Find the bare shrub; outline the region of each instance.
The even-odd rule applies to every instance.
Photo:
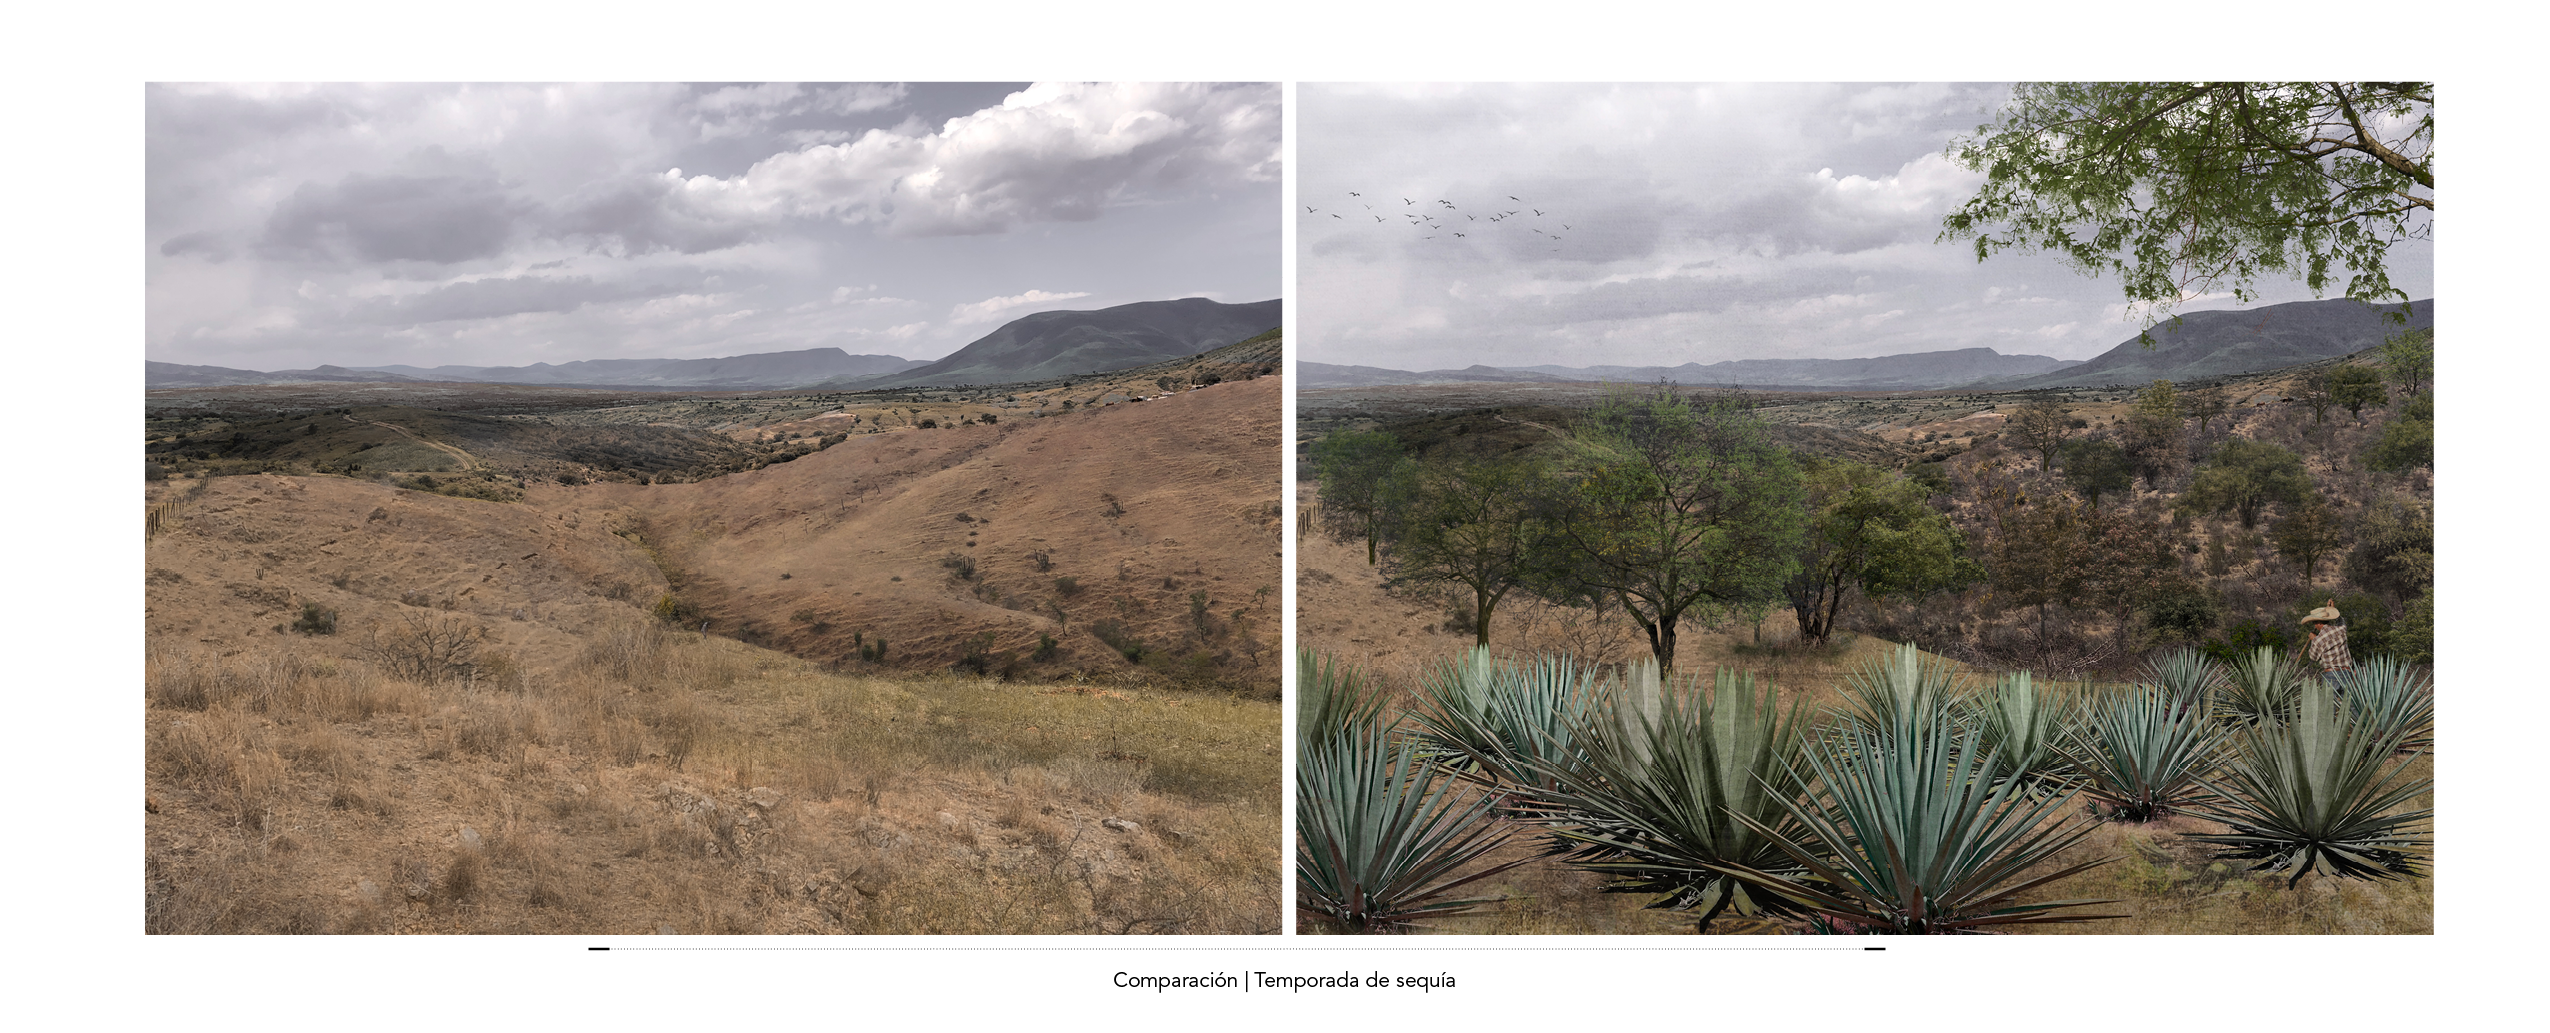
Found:
[[[406,613],[399,624],[385,631],[376,625],[365,642],[367,655],[376,666],[394,677],[428,684],[473,678],[479,668],[479,652],[484,636],[483,630],[459,618]]]

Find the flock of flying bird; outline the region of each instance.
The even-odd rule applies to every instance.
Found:
[[[1423,233],[1423,239],[1464,240],[1510,220],[1522,220],[1533,234],[1542,237],[1552,253],[1565,250],[1561,242],[1573,226],[1558,220],[1552,212],[1535,208],[1513,195],[1506,195],[1503,200],[1519,206],[1509,211],[1493,205],[1483,213],[1464,209],[1447,200],[1437,199],[1428,204],[1413,198],[1402,197],[1399,209],[1388,209],[1386,196],[1377,203],[1367,200],[1361,192],[1348,191],[1350,202],[1325,208],[1304,204],[1307,219],[1323,213],[1335,219],[1357,224],[1366,216],[1377,224],[1398,224]]]

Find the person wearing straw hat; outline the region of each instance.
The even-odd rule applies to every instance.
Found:
[[[2350,686],[2352,678],[2352,661],[2340,615],[2331,598],[2321,606],[2307,613],[2302,619],[2312,630],[2304,653],[2323,668],[2323,678],[2341,694]]]

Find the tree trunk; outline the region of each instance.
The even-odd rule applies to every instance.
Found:
[[[1476,646],[1484,648],[1490,644],[1489,627],[1494,608],[1501,599],[1502,591],[1492,595],[1482,589],[1474,589],[1476,601]]]

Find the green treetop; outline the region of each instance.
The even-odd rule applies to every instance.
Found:
[[[1950,160],[1988,177],[1978,194],[1946,218],[1941,240],[1972,240],[1979,261],[2004,250],[2049,251],[2088,275],[2117,274],[2127,300],[2148,305],[2155,317],[2198,293],[2227,291],[2243,302],[2255,300],[2258,280],[2298,277],[2317,295],[2342,279],[2344,295],[2372,302],[2409,300],[2386,273],[2389,246],[2426,233],[2434,209],[2432,83],[2415,82],[2170,82],[2166,83],[2026,83],[2018,85],[1997,120],[1950,145]]]

